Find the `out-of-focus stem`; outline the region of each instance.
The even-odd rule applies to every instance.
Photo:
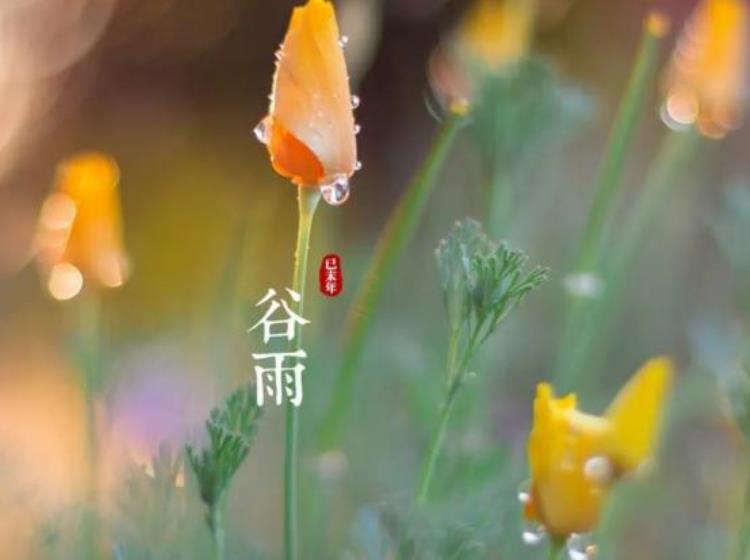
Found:
[[[98,294],[84,290],[74,302],[76,319],[76,352],[85,402],[87,444],[89,471],[87,479],[87,505],[90,509],[86,517],[84,541],[88,558],[93,560],[99,557],[99,446],[96,421],[96,393],[101,374],[101,329],[100,310],[101,302]]]
[[[496,168],[492,172],[485,189],[484,206],[483,212],[485,217],[485,226],[486,230],[491,237],[496,238],[501,237],[502,231],[508,224],[511,213],[513,203],[512,174],[509,170],[502,171]]]
[[[644,102],[653,84],[659,60],[659,53],[661,42],[669,26],[663,16],[652,12],[646,20],[639,49],[625,93],[621,100],[609,138],[597,179],[594,197],[573,271],[577,274],[590,274],[593,281],[599,279],[601,251],[607,237],[607,230],[614,209],[625,160],[634,139],[637,126],[643,111]],[[570,294],[566,302],[563,327],[556,370],[564,381],[571,376],[572,359],[571,354],[578,352],[580,326],[591,306],[577,294]]]
[[[747,481],[745,489],[741,515],[742,515],[739,525],[739,530],[736,548],[736,553],[732,556],[737,560],[747,560],[750,556],[750,481]]]
[[[286,560],[296,560],[298,556],[298,451],[299,409],[287,401],[286,408],[284,498],[284,548]],[[298,189],[299,220],[296,245],[292,289],[301,296],[295,311],[303,317],[310,236],[314,215],[321,196],[317,189],[301,186]],[[297,333],[292,342],[290,352],[296,352],[302,348],[302,333]]]
[[[666,34],[667,24],[661,15],[652,13],[646,20],[638,53],[624,94],[621,100],[609,137],[604,157],[598,174],[594,198],[589,213],[576,266],[577,271],[588,271],[590,267],[596,265],[613,209],[621,179],[625,160],[634,139],[637,126],[643,112],[644,102],[653,85],[659,61],[659,55],[661,43]]]
[[[348,410],[357,370],[367,337],[370,331],[374,314],[387,281],[413,234],[458,132],[466,120],[463,116],[452,115],[444,124],[422,165],[390,216],[350,309],[346,324],[346,337],[342,360],[333,388],[333,395],[321,428],[320,444],[323,450],[335,448],[341,436],[342,424]]]
[[[602,268],[602,292],[596,299],[580,300],[574,309],[576,330],[570,332],[571,340],[560,371],[562,383],[569,389],[580,385],[588,370],[587,366],[596,348],[596,342],[608,318],[613,314],[627,274],[632,265],[638,249],[648,236],[657,220],[691,157],[695,154],[700,138],[694,131],[684,132],[669,132],[657,154],[647,175],[641,194],[626,221],[608,259]]]

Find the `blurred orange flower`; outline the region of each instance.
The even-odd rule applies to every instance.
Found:
[[[721,138],[740,124],[747,93],[748,69],[748,6],[746,0],[703,0],[696,9],[680,37],[665,79],[666,98],[662,110],[663,119],[671,128],[682,129],[695,125],[702,135],[712,138]]]
[[[577,410],[577,396],[573,394],[556,399],[550,384],[539,384],[534,405],[534,423],[529,442],[529,458],[531,474],[531,486],[524,512],[527,519],[540,523],[553,538],[564,539],[573,534],[589,533],[596,524],[603,501],[609,488],[618,478],[636,469],[650,457],[657,441],[662,414],[671,384],[673,365],[669,359],[657,358],[647,362],[620,392],[603,416],[588,415]]]
[[[319,187],[339,181],[344,182],[358,169],[353,110],[358,101],[351,96],[343,49],[345,41],[340,37],[334,7],[327,0],[309,0],[306,5],[294,9],[286,36],[278,52],[269,112],[256,130],[257,137],[267,145],[274,170],[299,186]]]
[[[536,0],[476,0],[453,35],[436,50],[430,62],[430,76],[434,89],[454,112],[463,112],[475,93],[476,83],[483,74],[500,72],[514,65],[527,56],[531,45],[538,7]]]
[[[65,300],[77,296],[86,281],[93,286],[116,287],[123,284],[127,275],[127,259],[123,248],[121,215],[118,186],[119,171],[114,159],[100,153],[91,152],[77,155],[61,163],[57,172],[54,191],[44,202],[38,225],[35,250],[40,264],[47,275],[47,287],[55,299]]]

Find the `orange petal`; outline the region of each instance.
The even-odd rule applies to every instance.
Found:
[[[307,4],[294,10],[286,37],[280,51],[274,82],[270,112],[271,122],[275,125],[270,130],[269,147],[272,157],[283,170],[284,175],[307,180],[316,179],[315,184],[336,175],[351,176],[355,170],[357,159],[353,112],[348,77],[333,6],[325,0],[310,0]],[[322,176],[313,178],[310,154],[302,151],[300,145],[313,155],[322,168]]]
[[[748,89],[748,24],[750,20],[750,12],[746,0],[703,0],[696,9],[680,37],[666,76],[665,85],[668,101],[666,105],[667,115],[679,125],[696,123],[700,132],[711,138],[721,138],[740,124]],[[673,102],[684,99],[686,95],[695,100],[697,110],[687,113],[678,110],[684,107]]]
[[[269,138],[269,150],[272,155],[271,161],[274,168],[279,174],[292,180],[295,184],[304,185],[318,185],[324,177],[323,167],[313,152],[304,144],[281,125],[277,123],[272,123]]]
[[[51,291],[72,296],[80,289],[79,282],[85,279],[99,285],[110,287],[120,286],[125,280],[127,264],[122,238],[121,214],[118,187],[119,171],[116,163],[106,155],[92,152],[78,155],[64,162],[59,166],[56,181],[55,193],[49,197],[42,210],[37,237],[39,256],[42,265],[49,270]]]

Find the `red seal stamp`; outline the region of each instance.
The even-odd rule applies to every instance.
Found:
[[[343,276],[340,256],[334,253],[323,256],[319,270],[319,286],[321,293],[329,297],[334,297],[340,294],[343,289]]]

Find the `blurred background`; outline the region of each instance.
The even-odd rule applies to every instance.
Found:
[[[259,341],[246,333],[255,304],[269,288],[289,286],[297,215],[294,188],[274,173],[252,130],[267,110],[274,58],[295,2],[243,0],[3,0],[0,10],[0,530],[2,558],[78,558],[73,535],[87,472],[85,404],[71,351],[80,315],[80,301],[55,301],[33,260],[33,246],[41,205],[54,184],[57,163],[81,151],[96,150],[110,154],[119,164],[124,240],[132,275],[124,285],[101,295],[101,333],[104,373],[95,406],[107,526],[114,544],[107,558],[208,558],[199,496],[181,495],[174,527],[163,524],[163,511],[127,484],[132,467],[145,464],[163,442],[177,449],[198,435],[208,410],[250,376]],[[427,107],[435,102],[426,73],[432,52],[457,24],[469,3],[456,0],[341,0],[336,3],[355,93],[363,100],[356,112],[361,169],[354,178],[351,198],[342,208],[320,207],[313,234],[312,265],[331,252],[342,255],[345,287],[340,298],[324,298],[311,283],[308,305],[306,395],[302,414],[304,558],[388,558],[388,520],[403,517],[443,392],[447,328],[433,250],[455,219],[481,214],[481,176],[468,134],[459,139],[417,231],[387,288],[360,370],[341,452],[322,461],[315,449],[317,426],[327,404],[340,355],[343,318],[387,216],[427,152],[438,126]],[[520,545],[515,490],[523,475],[534,386],[542,379],[552,379],[562,319],[563,283],[585,222],[604,145],[637,48],[645,14],[658,4],[678,31],[696,2],[683,0],[542,0],[533,51],[551,64],[581,109],[555,140],[533,149],[516,177],[513,219],[502,235],[552,270],[551,281],[529,299],[482,351],[473,380],[458,405],[439,479],[445,498],[432,529],[472,544],[454,558],[541,558],[543,552]],[[713,458],[741,466],[742,449],[726,418],[721,387],[735,383],[736,353],[743,345],[742,268],[750,233],[748,130],[744,128],[700,150],[626,281],[623,307],[612,320],[614,327],[600,341],[595,383],[578,389],[585,408],[598,412],[643,360],[660,352],[674,355],[683,370],[730,371],[725,376],[685,375],[685,420],[666,444],[669,460],[696,470],[671,492],[668,510],[649,507],[655,518],[669,521],[654,538],[661,541],[694,528],[701,557],[674,550],[631,558],[719,558],[728,526],[711,497],[737,498],[732,477],[710,472]],[[283,413],[269,408],[256,444],[229,497],[228,547],[237,557],[280,557]],[[624,199],[634,198],[665,129],[659,118],[660,90],[653,90],[624,176]],[[159,539],[197,542],[174,556],[138,555],[150,514],[163,532]],[[618,512],[613,541],[633,538],[627,503]],[[697,515],[669,516],[683,507]],[[622,501],[643,503],[634,493]]]

